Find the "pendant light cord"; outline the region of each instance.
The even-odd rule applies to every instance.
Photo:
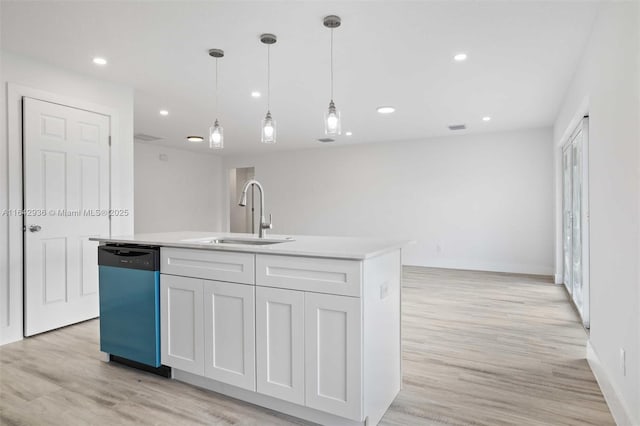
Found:
[[[333,61],[333,28],[331,28],[330,55],[330,81],[331,81],[330,85],[331,89],[330,88],[331,94],[331,101],[333,101],[333,97],[334,89],[333,90],[334,82]]]
[[[216,95],[215,108],[216,120],[217,120],[219,112],[219,103],[218,82],[218,58],[216,58],[215,65],[215,97]]]
[[[270,110],[270,46],[268,43],[267,48],[268,59],[267,64],[267,99],[268,113]]]

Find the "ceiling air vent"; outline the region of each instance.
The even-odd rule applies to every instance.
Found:
[[[317,139],[317,140],[322,143],[326,143],[335,142],[335,139],[327,138],[321,138]]]
[[[142,133],[136,133],[138,134],[134,134],[134,139],[142,141],[149,142],[155,141],[163,139],[163,138],[150,135]]]
[[[460,130],[464,130],[466,129],[466,125],[464,124],[457,124],[455,125],[449,125],[448,128],[453,131]]]

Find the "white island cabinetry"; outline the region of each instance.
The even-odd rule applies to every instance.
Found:
[[[203,336],[203,291],[202,280],[180,276],[165,275],[161,276],[161,356],[163,364],[195,374],[204,374],[204,340],[199,336]]]
[[[257,360],[257,392],[301,405],[305,405],[305,343],[304,339],[305,301],[304,292],[257,286],[256,291],[256,342]]]
[[[254,286],[233,283],[203,280],[204,292],[204,376],[249,390],[255,390],[255,351]]]
[[[161,355],[163,364],[184,371],[200,375],[249,390],[255,390],[255,292],[253,268],[255,255],[246,253],[231,253],[189,249],[161,248]],[[218,281],[225,279],[237,282]]]
[[[340,425],[376,425],[399,391],[401,382],[400,351],[400,250],[396,249],[364,259],[354,259],[266,254],[258,250],[254,253],[171,247],[161,247],[161,320],[162,363],[172,367],[174,378],[262,406],[321,424]]]

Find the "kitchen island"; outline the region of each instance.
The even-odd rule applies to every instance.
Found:
[[[408,241],[355,238],[270,235],[263,239],[247,234],[199,232],[177,232],[94,239],[102,244],[148,245],[160,247],[161,363],[171,367],[173,378],[280,412],[325,425],[369,425],[378,423],[400,390],[401,384],[401,344],[400,317],[401,249]]]

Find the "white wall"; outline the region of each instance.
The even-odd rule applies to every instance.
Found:
[[[135,233],[154,232],[163,232],[189,230],[216,231],[220,230],[221,217],[223,210],[221,206],[221,195],[222,167],[220,158],[216,156],[157,146],[151,144],[135,142]]]
[[[552,138],[551,128],[512,132],[439,138],[422,141],[326,147],[297,151],[281,152],[260,156],[229,157],[224,159],[225,169],[255,166],[255,177],[265,186],[267,214],[273,213],[274,233],[291,234],[385,237],[416,240],[416,244],[407,248],[404,259],[405,264],[455,268],[547,274],[553,273],[553,168],[551,148]]]
[[[618,424],[640,425],[640,347],[639,272],[638,267],[640,235],[639,231],[640,175],[638,169],[640,165],[640,64],[639,3],[620,3],[603,4],[579,66],[558,115],[554,130],[556,165],[556,216],[560,221],[561,195],[560,147],[579,118],[588,111],[590,127],[589,153],[590,241],[591,322],[590,343],[596,358],[590,360]],[[561,226],[558,225],[556,239],[556,273],[561,274]],[[620,360],[620,348],[625,348],[627,371],[623,376]]]
[[[21,155],[21,128],[20,95],[36,95],[46,100],[54,98],[66,104],[86,106],[90,110],[93,106],[105,107],[111,111],[114,124],[111,169],[112,208],[133,210],[133,189],[131,183],[133,179],[133,89],[71,72],[1,50],[0,91],[2,97],[0,115],[1,128],[7,128],[7,133],[2,133],[0,149],[0,210],[11,208],[22,208]],[[22,339],[22,219],[0,215],[0,344]],[[133,229],[133,216],[113,218],[112,229],[114,233],[130,233]]]

